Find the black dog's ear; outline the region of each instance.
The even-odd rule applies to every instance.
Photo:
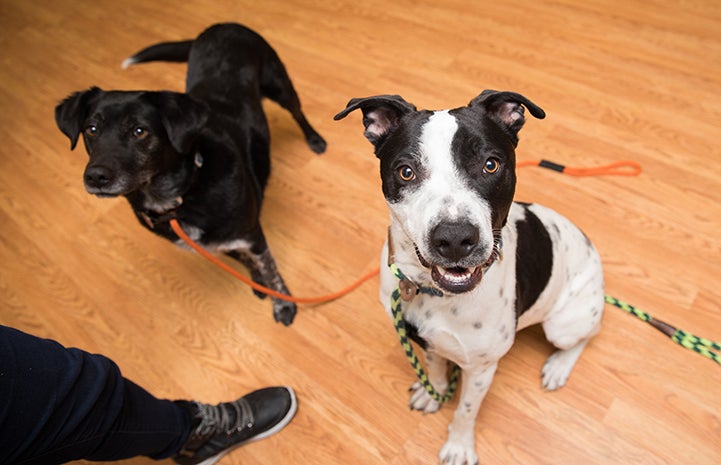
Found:
[[[165,129],[171,144],[176,151],[183,154],[190,152],[193,144],[208,120],[209,114],[209,108],[203,103],[195,100],[186,94],[166,91],[156,93],[157,102],[155,102],[159,109],[161,116],[161,121]]]
[[[487,114],[504,128],[512,137],[514,141],[514,146],[518,141],[518,133],[525,123],[524,110],[523,106],[527,107],[532,115],[537,118],[542,119],[545,117],[545,112],[539,107],[524,96],[515,92],[488,90],[484,90],[481,94],[476,97],[469,103],[469,107],[479,107],[484,108]]]
[[[343,118],[353,111],[360,108],[363,113],[363,122],[365,129],[364,136],[377,148],[386,137],[389,134],[397,128],[400,120],[405,114],[416,111],[416,107],[406,101],[398,95],[380,95],[366,98],[354,98],[349,101],[345,109],[334,116],[334,120],[339,120]]]
[[[59,104],[55,107],[55,119],[58,127],[71,141],[71,151],[76,147],[79,136],[83,129],[82,127],[87,115],[87,110],[92,100],[104,91],[97,87],[93,87],[85,91],[73,93]]]

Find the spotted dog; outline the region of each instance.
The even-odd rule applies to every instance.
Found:
[[[390,294],[400,283],[385,264],[394,263],[415,285],[434,288],[443,296],[421,293],[403,303],[403,317],[424,345],[430,383],[441,393],[448,391],[448,360],[462,369],[462,393],[439,458],[444,465],[478,464],[474,443],[474,425],[481,403],[490,387],[499,359],[510,350],[516,331],[541,322],[548,340],[559,349],[549,357],[542,370],[542,384],[547,390],[562,388],[586,344],[600,330],[604,301],[604,284],[600,257],[588,238],[567,219],[542,205],[513,202],[516,181],[515,154],[519,132],[525,121],[525,108],[536,118],[545,118],[543,110],[519,93],[485,90],[465,107],[440,111],[419,110],[397,94],[352,99],[334,119],[341,119],[358,108],[363,112],[364,136],[371,142],[380,161],[382,188],[390,213],[389,237],[381,254],[382,269],[380,297],[390,313]],[[410,407],[430,414],[441,407],[418,382],[412,386]]]

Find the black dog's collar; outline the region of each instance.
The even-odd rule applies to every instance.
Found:
[[[173,208],[160,212],[150,209],[146,209],[138,212],[139,215],[147,225],[149,228],[154,229],[157,225],[165,223],[177,218],[176,212],[183,202],[182,196],[178,196],[173,202]],[[187,188],[185,190],[186,194],[196,179],[198,170],[202,167],[204,161],[202,155],[198,152],[196,152],[194,158],[194,167],[193,172],[190,177],[190,181]]]
[[[176,213],[177,209],[175,208],[170,210],[163,213],[159,213],[152,210],[139,211],[139,215],[147,225],[150,229],[154,229],[157,225],[165,223],[177,218]]]

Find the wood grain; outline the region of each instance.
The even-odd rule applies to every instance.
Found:
[[[95,85],[108,89],[184,89],[185,65],[156,63],[120,70],[122,59],[154,42],[192,38],[212,22],[239,21],[262,33],[282,57],[300,95],[306,115],[330,144],[322,157],[309,151],[291,117],[271,101],[265,105],[271,126],[274,165],[262,218],[268,240],[289,287],[297,295],[315,295],[337,290],[376,266],[388,219],[375,159],[356,115],[336,123],[331,118],[353,97],[396,92],[423,109],[461,106],[486,88],[513,90],[528,96],[549,114],[545,120],[530,120],[521,133],[519,160],[546,158],[566,165],[589,166],[629,158],[643,164],[641,177],[574,178],[531,167],[518,171],[517,199],[543,203],[570,217],[595,241],[604,262],[608,292],[688,331],[721,340],[721,235],[721,9],[716,1],[466,1],[292,0],[140,1],[2,0],[0,4],[0,277],[0,323],[113,357],[127,376],[161,397],[220,402],[265,385],[288,384],[297,390],[301,404],[296,420],[281,434],[238,450],[223,460],[228,464],[435,464],[456,400],[432,416],[408,411],[406,390],[414,378],[377,296],[377,278],[346,297],[325,305],[301,306],[296,322],[288,329],[272,321],[270,304],[198,256],[153,236],[138,225],[124,199],[100,200],[85,194],[80,177],[87,157],[81,148],[73,152],[53,121],[53,107],[69,93]],[[477,421],[476,438],[481,464],[527,464],[717,464],[721,456],[721,367],[675,344],[648,326],[615,308],[607,307],[602,333],[587,348],[566,388],[547,394],[540,387],[539,372],[551,350],[538,327],[524,331],[502,363]],[[125,463],[151,463],[139,457]]]

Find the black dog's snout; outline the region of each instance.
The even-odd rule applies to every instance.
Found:
[[[468,256],[477,246],[479,242],[479,233],[478,228],[469,223],[441,223],[432,230],[430,238],[433,249],[441,256],[451,261],[456,262]]]
[[[112,170],[104,166],[88,166],[85,171],[84,176],[84,181],[87,186],[97,188],[101,188],[107,186],[113,181],[114,175]]]

